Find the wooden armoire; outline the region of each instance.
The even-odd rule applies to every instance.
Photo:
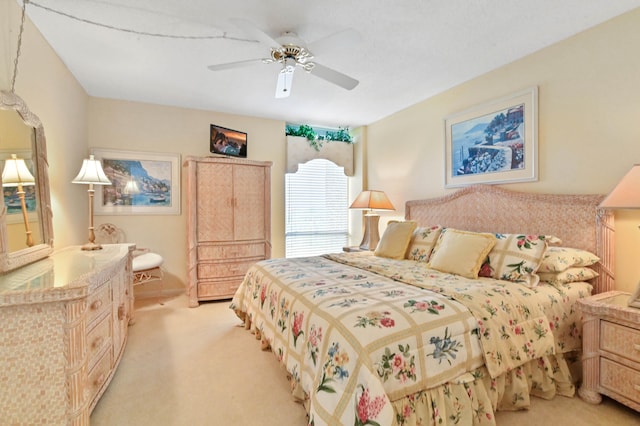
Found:
[[[271,199],[270,195],[271,181],[271,162],[219,157],[187,157],[185,163],[187,175],[188,259],[188,277],[187,290],[190,307],[197,307],[200,301],[231,299],[250,266],[258,261],[271,258]]]

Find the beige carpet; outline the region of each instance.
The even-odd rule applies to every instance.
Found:
[[[129,328],[129,340],[121,363],[109,387],[92,413],[91,425],[155,425],[228,425],[303,426],[307,424],[303,407],[292,399],[285,373],[271,352],[260,350],[258,341],[243,328],[235,315],[228,307],[228,301],[201,304],[199,308],[187,308],[187,296],[179,296],[159,304],[157,298],[136,301],[136,323]],[[558,397],[551,401],[545,401],[534,398],[530,411],[497,413],[497,425],[613,425],[620,426],[640,424],[640,414],[608,399],[598,406],[588,405],[578,398]]]

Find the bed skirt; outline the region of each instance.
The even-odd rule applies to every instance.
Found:
[[[416,426],[452,424],[489,426],[496,425],[494,411],[511,411],[529,409],[531,396],[547,399],[551,399],[558,395],[569,397],[575,396],[575,380],[571,370],[580,369],[579,354],[573,352],[543,357],[527,363],[496,378],[491,378],[487,369],[483,367],[462,375],[455,380],[431,389],[423,390],[391,402],[395,413],[395,424],[399,426]],[[287,373],[293,397],[304,405],[306,411],[309,412],[308,399],[300,385]],[[244,320],[246,329],[255,334],[256,339],[261,340],[262,350],[270,350],[269,342],[262,338],[260,331],[252,327],[249,319],[240,312],[235,311]]]

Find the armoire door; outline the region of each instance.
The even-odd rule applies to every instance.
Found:
[[[234,211],[233,219],[234,221],[234,241],[259,240],[265,240],[265,168],[256,166],[241,166],[235,165],[233,173]]]

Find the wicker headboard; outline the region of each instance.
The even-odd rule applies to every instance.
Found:
[[[580,195],[538,194],[513,191],[489,185],[473,185],[446,196],[430,199],[410,201],[406,202],[405,214],[406,220],[414,220],[422,226],[438,225],[479,232],[541,234],[556,236],[562,240],[562,246],[580,248],[597,254],[602,261],[595,267],[600,276],[593,281],[594,294],[614,289],[613,265],[614,236],[613,213],[597,208],[604,195]]]

